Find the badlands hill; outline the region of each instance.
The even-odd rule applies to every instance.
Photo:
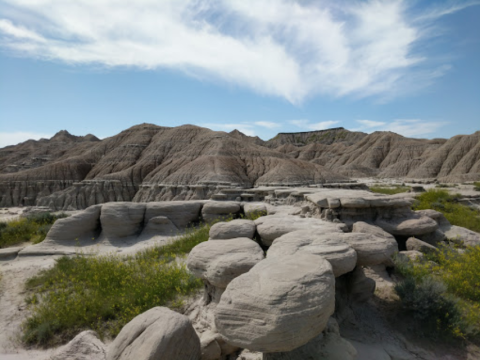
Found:
[[[109,201],[146,201],[207,199],[224,187],[249,188],[259,186],[303,186],[347,181],[353,177],[389,177],[411,179],[436,179],[450,182],[480,180],[480,132],[443,139],[428,140],[407,138],[391,132],[377,132],[370,134],[349,131],[341,128],[303,133],[280,134],[266,142],[256,137],[249,137],[236,130],[230,133],[218,132],[192,125],[171,128],[148,124],[142,124],[130,128],[112,137],[101,140],[92,135],[76,137],[63,130],[48,140],[30,141],[0,149],[0,206],[33,205],[45,205],[60,209],[77,209]]]

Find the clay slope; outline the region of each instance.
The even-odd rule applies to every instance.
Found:
[[[237,133],[229,134],[189,125],[171,128],[147,124],[142,124],[126,130],[115,136],[103,140],[87,147],[72,147],[68,156],[64,155],[41,166],[9,174],[0,174],[1,206],[9,206],[23,204],[31,205],[35,203],[60,208],[82,208],[90,205],[107,201],[131,201],[142,186],[142,198],[148,197],[148,191],[154,192],[157,200],[173,197],[166,193],[174,186],[192,186],[202,184],[219,184],[249,187],[268,184],[306,184],[347,180],[346,178],[311,162],[291,158],[279,152],[255,144],[255,138],[246,139]],[[164,197],[157,194],[158,187],[166,188]],[[185,194],[182,198],[192,198]]]
[[[323,130],[305,132],[289,133],[280,133],[273,138],[266,142],[267,147],[276,148],[282,145],[291,144],[298,146],[303,146],[314,143],[329,145],[336,143],[342,143],[346,145],[351,145],[357,142],[366,136],[366,133],[358,132],[354,132],[347,130],[342,127],[334,128]]]
[[[51,139],[29,140],[14,146],[8,146],[0,150],[0,174],[15,173],[24,170],[40,167],[53,162],[63,157],[70,157],[79,154],[90,148],[92,144],[101,141],[93,135],[89,134],[85,136],[76,136],[72,135],[66,131],[62,130],[53,136]]]

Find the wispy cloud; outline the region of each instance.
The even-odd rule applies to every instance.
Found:
[[[390,122],[383,122],[367,120],[357,120],[357,122],[363,126],[353,131],[364,131],[369,133],[373,131],[389,131],[397,133],[407,137],[417,137],[429,135],[435,133],[440,128],[448,124],[448,122],[440,121],[427,121],[419,119],[397,119]]]
[[[41,133],[27,132],[0,132],[0,148],[10,145],[15,145],[22,142],[32,139],[34,140],[38,140],[42,138],[50,138],[54,135],[50,134]]]
[[[426,40],[427,32],[421,31],[440,17],[479,3],[443,0],[414,17],[409,12],[412,2],[404,0],[370,0],[362,2],[342,2],[341,8],[336,2],[324,1],[320,2],[287,0],[186,0],[182,1],[78,0],[74,1],[52,0],[0,0],[0,45],[22,55],[48,60],[60,60],[70,64],[98,64],[108,67],[128,66],[148,70],[163,68],[178,70],[196,78],[231,83],[260,93],[284,98],[293,103],[300,103],[307,97],[322,94],[330,96],[366,96],[405,93],[404,88],[421,82],[407,81],[422,76],[427,85],[439,74],[430,63],[430,54],[413,52],[413,47]]]
[[[339,123],[341,122],[339,121],[324,121],[315,123],[311,122],[310,121],[305,119],[300,119],[302,120],[290,120],[289,123],[294,125],[305,130],[322,130],[330,128]]]
[[[272,122],[264,121],[258,121],[253,123],[255,124],[255,125],[270,129],[278,128],[282,126],[281,124]]]

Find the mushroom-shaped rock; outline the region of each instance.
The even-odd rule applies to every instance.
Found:
[[[228,201],[210,201],[206,202],[202,209],[202,217],[205,222],[210,223],[220,219],[224,219],[235,214],[239,213],[240,209],[240,205],[238,202]]]
[[[140,235],[140,239],[150,239],[156,236],[175,236],[178,232],[178,228],[174,225],[170,219],[164,216],[157,216],[149,219],[145,227]]]
[[[185,316],[163,307],[155,307],[136,317],[126,325],[123,328],[113,342],[109,345],[107,356],[107,360],[129,360],[133,359],[152,360],[198,360],[201,356],[200,341],[189,319]]]
[[[57,220],[52,226],[47,235],[46,241],[51,240],[58,242],[77,240],[81,240],[85,238],[89,239],[96,235],[95,233],[100,224],[99,220],[100,216],[100,212],[102,205],[95,205],[69,217]]]
[[[436,221],[429,217],[414,213],[414,214],[408,217],[403,217],[388,219],[377,219],[374,224],[380,227],[389,233],[395,235],[406,236],[410,236],[421,235],[433,232],[438,229],[438,225]]]
[[[260,261],[264,259],[264,253],[260,246],[252,240],[247,238],[237,238],[236,239],[209,241],[201,243],[193,248],[188,257],[187,262],[188,269],[197,277],[205,280],[214,286],[220,288],[226,288],[231,281],[238,276],[247,272]]]
[[[151,218],[159,216],[164,216],[169,218],[177,228],[181,229],[185,228],[188,224],[199,220],[200,214],[204,201],[167,201],[165,202],[157,202],[147,203],[145,217],[145,221],[149,221]]]
[[[107,203],[102,206],[100,218],[103,236],[110,238],[120,238],[127,237],[138,234],[143,224],[146,205],[141,203],[123,202],[113,202],[111,203]]]
[[[56,351],[50,358],[52,360],[63,360],[67,359],[72,360],[106,360],[106,347],[100,340],[94,331],[88,330],[90,331],[83,331],[67,344]]]
[[[276,215],[264,216],[254,221],[257,226],[257,232],[259,233],[262,243],[267,246],[270,246],[274,240],[283,235],[298,230],[310,230],[322,233],[343,233],[346,227],[345,224],[340,224],[313,218],[302,218],[294,216]]]
[[[335,305],[335,280],[330,263],[318,256],[305,253],[297,253],[272,259],[267,258],[256,265],[248,272],[234,279],[228,286],[215,310],[215,323],[217,330],[227,343],[254,351],[267,352],[279,352],[290,351],[305,344],[324,330]]]
[[[380,264],[391,265],[392,263],[392,255],[398,251],[398,245],[394,238],[386,238],[375,235],[362,233],[347,233],[342,235],[342,239],[352,247],[357,253],[357,266],[371,266]]]
[[[322,256],[325,259],[329,261],[332,266],[335,277],[337,277],[351,271],[355,268],[357,261],[357,253],[348,243],[342,240],[343,233],[333,233],[323,234],[310,230],[299,230],[283,235],[276,239],[268,251],[268,258],[273,258],[285,255],[292,255],[298,252],[304,252]]]
[[[211,228],[209,234],[210,239],[214,240],[219,239],[230,239],[244,237],[252,239],[254,235],[256,227],[254,222],[250,220],[241,219],[238,219],[227,222],[222,222],[214,224]]]

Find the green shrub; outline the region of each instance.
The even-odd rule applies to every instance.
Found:
[[[201,242],[208,240],[210,225],[205,225],[195,229],[191,229],[171,243],[164,246],[157,246],[128,257],[113,255],[87,257],[80,254],[71,258],[63,257],[57,260],[55,266],[28,280],[26,288],[34,293],[25,300],[30,304],[31,314],[23,324],[23,340],[26,344],[47,346],[56,345],[69,340],[84,329],[93,329],[102,336],[115,336],[124,325],[136,316],[155,306],[167,306],[177,310],[182,304],[182,298],[201,288],[203,283],[188,272],[181,257],[190,252],[192,248]]]
[[[395,257],[395,271],[405,279],[394,288],[401,299],[404,307],[414,315],[428,331],[433,331],[437,334],[449,334],[455,337],[479,338],[480,332],[480,246],[470,247],[462,253],[447,245],[439,247],[439,251],[429,255],[427,259],[413,262],[401,257]]]
[[[267,211],[261,210],[256,210],[251,212],[246,215],[245,214],[245,218],[253,221],[263,216],[265,216],[267,215]]]
[[[480,211],[458,203],[459,195],[451,195],[445,190],[431,189],[421,194],[416,197],[416,201],[413,207],[414,210],[434,209],[442,213],[452,225],[455,225],[467,228],[474,231],[480,232]]]
[[[398,186],[391,186],[387,187],[381,186],[373,186],[369,188],[372,192],[390,195],[401,193],[408,192],[411,188],[407,186],[400,186],[396,185]]]
[[[68,215],[64,214],[54,215],[50,213],[39,213],[30,215],[24,218],[7,222],[0,223],[0,248],[2,248],[24,242],[31,241],[36,244],[44,240],[51,226],[57,219],[66,217]]]
[[[413,317],[421,323],[423,328],[427,331],[442,334],[451,334],[460,333],[459,327],[461,316],[460,310],[454,297],[448,295],[444,284],[430,277],[424,277],[420,282],[412,278],[407,278],[403,281],[395,286],[395,290],[399,296],[405,309],[413,313]]]
[[[475,182],[474,185],[474,190],[476,191],[480,191],[480,182]]]

